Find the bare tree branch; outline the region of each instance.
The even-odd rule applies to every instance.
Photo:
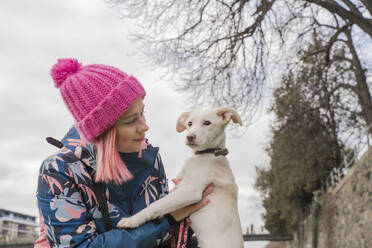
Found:
[[[369,12],[370,15],[372,15],[372,2],[369,0],[360,0],[364,5]]]
[[[339,35],[345,31],[349,26],[347,23],[346,25],[345,25],[337,30],[335,34],[332,36],[328,42],[326,49],[325,47],[326,54],[326,58],[327,64],[330,60],[330,51],[332,46],[336,41]]]
[[[326,9],[332,13],[335,13],[345,20],[349,20],[350,22],[355,24],[358,26],[366,33],[372,38],[372,19],[368,18],[365,18],[359,15],[345,9],[336,2],[335,1],[317,0],[306,0]]]
[[[351,82],[352,77],[345,69],[353,63],[351,51],[346,49],[345,28],[356,30],[353,35],[361,33],[366,40],[372,38],[372,21],[368,13],[371,9],[371,0],[347,0],[198,0],[104,0],[112,6],[117,6],[124,16],[136,19],[138,26],[132,34],[131,38],[136,41],[143,56],[151,65],[164,67],[177,88],[189,95],[190,102],[201,105],[229,105],[236,108],[244,115],[243,119],[248,123],[263,105],[262,99],[268,82],[277,83],[282,74],[289,69],[298,69],[298,58],[314,62],[312,56],[322,60],[326,68],[325,57],[330,60],[328,67],[343,73],[339,78]],[[305,55],[302,50],[315,40],[320,44]],[[360,56],[360,47],[356,47],[356,53]],[[360,28],[365,34],[360,32],[356,27]]]
[[[359,10],[354,4],[354,3],[348,0],[342,0],[343,3],[349,8],[352,13],[358,16],[362,16],[362,15],[359,11]]]

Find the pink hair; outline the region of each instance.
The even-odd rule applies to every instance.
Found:
[[[127,168],[122,159],[121,159],[116,147],[116,130],[115,125],[98,138],[94,143],[97,148],[97,157],[96,176],[95,180],[97,183],[101,181],[107,183],[111,180],[117,184],[121,184],[133,178],[133,176]]]

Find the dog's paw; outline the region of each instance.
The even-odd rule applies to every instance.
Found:
[[[117,227],[120,228],[135,228],[139,227],[142,223],[138,222],[135,217],[130,217],[128,218],[123,218],[118,222]]]

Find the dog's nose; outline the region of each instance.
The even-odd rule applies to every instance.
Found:
[[[192,135],[188,135],[187,138],[188,141],[190,142],[194,140],[196,136],[193,134]]]

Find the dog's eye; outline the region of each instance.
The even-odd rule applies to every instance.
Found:
[[[204,121],[203,125],[206,125],[207,126],[211,124],[211,122],[209,121]]]
[[[190,127],[192,126],[192,122],[190,120],[188,123],[189,128]]]

